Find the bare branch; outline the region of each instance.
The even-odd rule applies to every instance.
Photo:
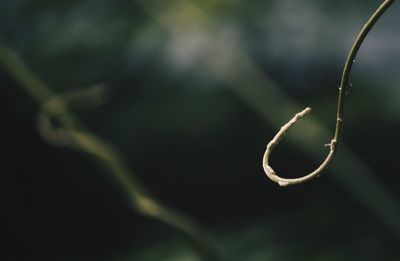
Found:
[[[349,79],[353,63],[358,52],[363,42],[368,34],[382,15],[396,0],[385,0],[372,15],[363,27],[352,46],[347,57],[343,70],[339,90],[337,110],[336,126],[334,135],[331,141],[327,146],[329,147],[329,153],[321,165],[314,171],[302,177],[289,179],[278,176],[269,164],[269,158],[273,149],[279,142],[294,124],[307,115],[312,109],[308,107],[294,116],[289,122],[282,126],[280,130],[268,144],[263,159],[263,167],[266,174],[271,180],[283,186],[298,184],[306,181],[318,176],[327,166],[330,163],[334,156],[342,129],[344,116],[344,101],[349,89],[351,85]]]

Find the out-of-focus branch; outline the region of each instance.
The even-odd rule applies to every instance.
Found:
[[[86,99],[97,95],[93,89],[78,93],[74,93],[66,95],[55,95],[48,86],[39,79],[13,52],[0,42],[0,63],[15,79],[24,90],[42,107],[38,115],[38,123],[40,132],[45,139],[55,144],[83,151],[96,157],[101,163],[105,164],[124,192],[135,210],[143,215],[151,217],[175,228],[185,235],[192,244],[200,256],[205,260],[218,260],[218,257],[207,233],[197,224],[189,218],[170,208],[165,206],[159,202],[146,191],[142,184],[137,181],[118,150],[107,142],[86,130],[83,124],[79,122],[69,108],[70,103],[78,101],[81,99]],[[59,125],[58,127],[53,126],[52,121],[53,119],[57,121]]]

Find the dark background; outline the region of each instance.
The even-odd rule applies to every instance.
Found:
[[[295,128],[274,152],[272,162],[277,172],[285,176],[299,176],[316,167],[324,156],[335,122],[336,99],[341,69],[352,42],[365,21],[381,1],[272,1],[215,0],[189,1],[129,1],[91,0],[87,1],[3,0],[0,4],[0,31],[2,40],[56,93],[101,84],[107,85],[106,103],[94,108],[74,111],[92,132],[118,146],[134,175],[155,198],[195,219],[205,227],[226,260],[395,260],[400,258],[398,247],[400,236],[399,154],[400,108],[400,58],[399,3],[395,3],[374,28],[361,49],[351,78],[353,85],[347,98],[345,125],[337,157],[319,179],[294,187],[279,187],[266,178],[261,165],[261,159],[267,142],[292,115],[305,106],[313,107],[312,118]],[[1,260],[197,260],[195,252],[176,230],[157,221],[140,215],[130,208],[119,187],[106,169],[88,154],[49,144],[37,133],[36,118],[39,106],[2,67],[0,73],[1,183],[0,234],[2,238]]]

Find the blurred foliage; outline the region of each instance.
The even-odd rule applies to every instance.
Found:
[[[323,140],[330,141],[325,128],[333,129],[338,84],[342,63],[355,35],[380,1],[293,1],[256,1],[224,0],[192,1],[120,1],[102,0],[76,1],[19,0],[0,2],[0,36],[55,93],[99,84],[107,85],[107,102],[99,107],[75,111],[93,132],[117,145],[139,179],[156,198],[194,218],[208,228],[225,260],[399,260],[400,222],[397,218],[399,212],[397,135],[400,130],[399,83],[400,53],[399,4],[395,3],[368,37],[356,62],[352,78],[353,86],[347,100],[343,144],[333,165],[319,180],[298,187],[280,188],[266,180],[261,165],[261,157],[268,138],[300,107],[313,106],[314,119],[295,130],[277,151],[272,160],[282,174],[300,175],[317,164],[318,155],[324,156]],[[5,248],[0,255],[6,260],[198,260],[195,254],[174,229],[135,213],[125,201],[120,189],[101,166],[86,154],[55,147],[46,143],[37,133],[36,118],[39,107],[7,72],[0,69],[0,102],[4,152],[2,177],[3,209],[0,216]]]

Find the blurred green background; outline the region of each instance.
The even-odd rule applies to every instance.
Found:
[[[282,175],[288,177],[300,176],[314,169],[326,155],[324,144],[329,142],[334,130],[337,91],[342,66],[356,34],[381,1],[275,0],[262,1],[226,0],[118,1],[104,0],[72,1],[22,0],[4,1],[0,2],[0,37],[55,94],[97,85],[106,85],[105,102],[93,108],[72,110],[91,132],[109,141],[118,148],[135,176],[156,199],[193,219],[204,227],[221,258],[230,260],[399,260],[400,224],[399,162],[400,101],[400,58],[399,3],[395,3],[373,29],[361,49],[351,77],[353,85],[347,98],[343,136],[336,158],[320,178],[299,186],[281,188],[267,179],[262,169],[261,160],[266,144],[278,129],[298,111],[307,106],[313,107],[312,116],[294,128],[273,154],[272,165]],[[38,134],[36,119],[40,106],[4,67],[0,67],[0,108],[2,141],[1,180],[2,207],[1,212],[2,260],[201,260],[182,234],[172,227],[138,213],[131,207],[118,183],[107,169],[90,154],[49,144]]]

